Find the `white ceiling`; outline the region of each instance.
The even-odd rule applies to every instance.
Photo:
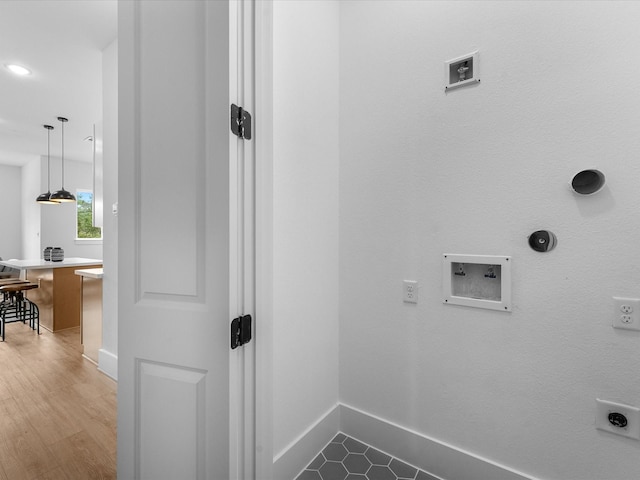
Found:
[[[91,161],[92,144],[82,140],[92,133],[92,125],[102,118],[102,50],[117,38],[117,0],[0,0],[0,164],[20,166],[41,155],[47,155],[47,132],[42,125],[49,124],[55,127],[51,132],[51,155],[59,158],[61,150],[61,136],[59,116],[69,118],[64,128],[65,146],[65,159]],[[4,67],[11,62],[31,69],[32,75],[19,78]]]

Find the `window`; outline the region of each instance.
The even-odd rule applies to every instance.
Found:
[[[102,239],[102,232],[101,228],[93,226],[93,192],[85,190],[78,190],[76,194],[77,203],[76,220],[77,231],[76,236],[77,240],[92,239]]]

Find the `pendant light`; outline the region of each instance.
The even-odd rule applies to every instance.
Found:
[[[58,117],[58,119],[61,123],[62,147],[62,152],[61,156],[62,164],[62,188],[51,195],[50,200],[57,202],[75,202],[76,200],[75,196],[66,190],[64,188],[64,123],[68,121],[68,119],[63,117]]]
[[[50,199],[51,195],[50,190],[50,131],[54,129],[54,127],[49,125],[44,125],[44,128],[47,129],[47,137],[48,149],[47,160],[48,190],[46,193],[43,193],[37,197],[36,202],[42,204],[52,204],[56,205],[60,202],[53,201]]]

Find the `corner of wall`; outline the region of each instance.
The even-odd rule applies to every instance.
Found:
[[[273,474],[274,479],[291,479],[295,478],[335,435],[340,430],[340,410],[339,405],[335,405],[306,430],[296,439],[274,457]]]
[[[114,380],[117,381],[118,375],[118,356],[108,351],[103,348],[101,348],[98,353],[98,370],[100,371]]]
[[[20,258],[39,258],[41,249],[41,209],[47,207],[39,205],[35,202],[35,198],[41,193],[43,188],[41,175],[42,167],[45,161],[44,157],[37,157],[22,167],[21,172],[22,197],[21,222],[21,251]]]

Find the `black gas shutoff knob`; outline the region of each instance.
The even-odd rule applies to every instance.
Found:
[[[609,413],[608,418],[609,422],[614,426],[621,428],[625,427],[626,426],[628,422],[626,416],[620,413],[616,412],[611,412],[613,413]]]

